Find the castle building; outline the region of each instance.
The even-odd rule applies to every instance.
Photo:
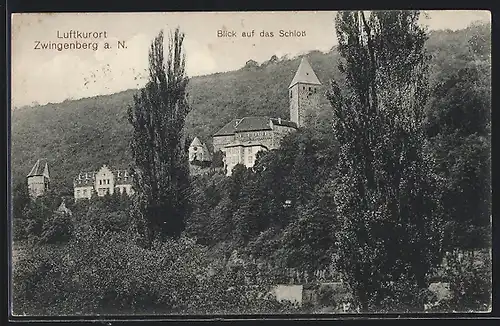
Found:
[[[189,162],[197,161],[202,162],[210,162],[211,160],[211,155],[206,145],[206,144],[201,142],[198,137],[195,137],[191,143],[188,150],[189,158]]]
[[[242,164],[248,167],[253,167],[256,159],[257,153],[264,150],[270,150],[278,148],[283,137],[298,128],[305,126],[305,119],[307,112],[318,107],[319,103],[319,88],[321,84],[309,63],[307,59],[303,57],[296,73],[289,87],[289,100],[290,120],[286,120],[279,118],[275,118],[254,116],[234,119],[228,123],[213,135],[213,143],[214,153],[220,150],[225,154],[224,163],[227,175],[231,175],[231,172],[235,165]]]
[[[75,200],[82,199],[90,199],[94,193],[101,197],[107,194],[112,195],[116,192],[121,194],[124,193],[131,196],[134,192],[132,185],[132,177],[129,171],[125,170],[112,170],[104,164],[98,171],[88,172],[81,172],[78,176],[74,178],[74,196]]]
[[[28,190],[30,197],[33,198],[39,197],[43,195],[48,191],[50,182],[50,178],[48,164],[45,159],[38,159],[27,176],[27,180]]]
[[[224,162],[227,174],[231,176],[231,172],[235,165],[239,164],[243,164],[247,167],[253,167],[255,162],[257,153],[262,150],[271,150],[279,147],[281,139],[289,132],[296,130],[296,123],[278,118],[261,117],[256,116],[252,117],[247,117],[239,119],[235,119],[228,123],[213,136],[214,152],[221,150],[224,154]]]

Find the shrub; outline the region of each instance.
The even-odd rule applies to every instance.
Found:
[[[482,311],[487,311],[491,309],[491,305],[492,299],[491,295],[492,283],[491,258],[488,251],[463,253],[457,252],[451,253],[447,258],[447,266],[444,274],[450,284],[451,296],[432,309],[439,311],[457,311],[461,312]]]
[[[40,238],[40,241],[43,243],[54,244],[66,242],[72,237],[73,227],[71,219],[68,215],[62,213],[56,212],[53,217],[44,221]]]
[[[290,308],[268,296],[270,282],[264,279],[247,285],[244,275],[250,272],[251,266],[246,265],[229,267],[225,264],[214,263],[206,248],[185,237],[179,239],[153,243],[151,247],[147,249],[135,244],[134,234],[121,231],[116,232],[109,230],[105,232],[97,227],[99,220],[75,224],[74,236],[67,243],[54,245],[48,243],[27,248],[27,255],[21,256],[15,266],[13,278],[14,306],[14,314],[69,315],[110,314],[191,314],[266,313],[285,311]]]

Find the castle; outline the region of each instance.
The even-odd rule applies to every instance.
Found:
[[[293,79],[288,87],[290,120],[258,116],[251,116],[231,120],[213,135],[213,154],[220,150],[224,155],[223,161],[226,174],[230,177],[233,167],[241,163],[247,167],[253,167],[258,152],[276,149],[285,135],[306,125],[306,114],[311,110],[316,109],[319,105],[321,83],[309,63],[307,58],[303,57]],[[126,170],[112,170],[105,165],[97,171],[79,173],[73,180],[75,200],[82,199],[90,199],[95,192],[99,196],[112,195],[116,193],[131,195],[134,193],[130,172]],[[49,188],[50,179],[47,161],[40,158],[34,165],[27,177],[28,188],[31,197],[37,197],[43,195]],[[196,136],[188,148],[189,163],[197,162],[206,163],[212,161],[212,156],[206,145]]]
[[[308,61],[307,58],[303,57],[296,73],[288,88],[289,96],[289,102],[290,120],[286,120],[279,118],[260,117],[256,116],[246,117],[238,119],[234,119],[228,123],[213,135],[213,147],[214,153],[220,150],[224,153],[224,165],[228,176],[231,175],[232,169],[238,164],[242,164],[248,167],[253,167],[258,152],[262,151],[275,149],[280,146],[280,142],[286,134],[304,126],[306,122],[305,119],[307,112],[318,107],[320,92],[317,92],[321,86],[320,82]]]

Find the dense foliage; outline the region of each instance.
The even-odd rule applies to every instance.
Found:
[[[184,34],[177,28],[170,38],[168,51],[165,56],[163,45],[163,31],[154,39],[149,52],[149,80],[146,86],[141,90],[140,95],[134,96],[134,106],[129,107],[129,121],[133,127],[133,136],[131,140],[131,148],[133,159],[133,171],[135,194],[135,209],[138,231],[143,234],[148,243],[157,237],[170,236],[178,237],[184,228],[184,220],[188,209],[187,192],[189,181],[189,169],[183,134],[185,119],[189,111],[186,95],[186,88],[189,80],[185,75],[185,56],[183,52],[183,47]]]
[[[417,25],[419,13],[410,11],[371,12],[368,18],[363,12],[342,12],[337,15],[336,24],[341,57],[340,68],[345,73],[347,82],[343,90],[334,82],[330,98],[335,113],[334,126],[335,135],[341,145],[338,169],[339,178],[334,200],[341,220],[338,244],[338,262],[347,281],[353,288],[362,311],[409,309],[423,309],[422,293],[428,286],[426,278],[431,268],[439,262],[440,242],[440,229],[443,223],[435,184],[425,155],[424,112],[427,96],[427,76],[428,59],[424,46],[426,38],[425,30]]]
[[[270,282],[262,272],[250,287],[244,279],[245,271],[253,269],[251,264],[233,264],[229,259],[213,260],[207,248],[186,237],[154,243],[147,249],[135,243],[136,234],[130,227],[129,202],[115,201],[112,197],[79,203],[73,206],[73,214],[66,225],[74,228],[73,233],[56,244],[39,245],[35,233],[23,241],[23,254],[19,254],[14,267],[14,314],[70,315],[121,314],[171,314],[252,313],[270,313],[293,311],[293,307],[286,303],[280,304],[268,296]]]

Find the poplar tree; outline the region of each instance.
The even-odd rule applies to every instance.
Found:
[[[133,173],[136,193],[134,205],[138,231],[144,235],[147,241],[157,238],[178,237],[184,228],[184,222],[188,207],[187,192],[189,184],[189,170],[187,154],[184,149],[184,139],[183,130],[186,117],[189,111],[186,90],[188,83],[188,78],[185,73],[185,55],[182,47],[184,38],[184,34],[177,28],[169,38],[168,50],[166,58],[164,52],[164,36],[162,30],[151,44],[149,51],[149,79],[146,85],[134,99],[134,105],[128,110],[129,120],[133,128],[133,135],[130,146],[134,161]]]
[[[359,309],[365,311],[401,311],[422,310],[427,298],[430,272],[439,260],[441,233],[441,213],[436,182],[429,168],[423,125],[425,108],[428,92],[428,66],[429,58],[424,47],[427,37],[425,29],[418,25],[419,11],[348,12],[337,13],[335,22],[341,58],[339,67],[346,80],[346,87],[341,90],[337,83],[333,82],[329,97],[334,110],[334,131],[340,146],[338,169],[339,180],[334,200],[340,225],[337,231],[337,266],[341,269],[344,279],[351,287]]]

